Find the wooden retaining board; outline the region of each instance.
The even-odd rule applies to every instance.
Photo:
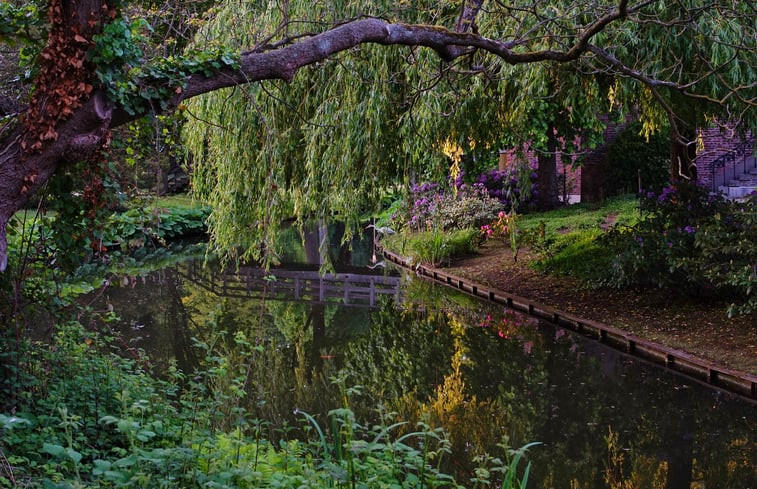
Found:
[[[535,318],[541,319],[600,342],[610,347],[630,355],[669,369],[706,385],[739,395],[751,401],[757,401],[757,376],[748,373],[732,370],[686,352],[665,346],[637,336],[632,333],[596,321],[580,318],[576,316],[513,294],[485,287],[468,280],[443,271],[422,265],[414,265],[407,260],[389,251],[384,250],[384,258],[404,268],[415,271],[418,276],[440,283],[493,303],[500,304]]]

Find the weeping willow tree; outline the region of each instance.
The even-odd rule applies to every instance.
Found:
[[[497,87],[478,77],[460,87],[432,51],[411,48],[386,49],[377,45],[362,45],[299,71],[290,82],[270,81],[216,91],[190,101],[186,106],[185,145],[193,157],[193,189],[215,208],[210,224],[213,240],[223,252],[234,246],[244,251],[244,258],[260,258],[260,253],[272,251],[279,224],[292,216],[323,222],[337,217],[354,230],[365,211],[375,210],[384,190],[392,185],[446,164],[438,145],[447,138],[491,137],[478,129],[497,115],[497,103],[482,104],[484,94]],[[314,3],[300,0],[290,1],[284,9],[279,2],[244,2],[230,0],[223,3],[214,18],[197,36],[197,44],[211,42],[238,47],[254,45],[269,37],[288,34],[288,30],[318,30],[341,19],[368,15],[416,23],[454,24],[460,10],[450,2],[384,2]]]
[[[7,232],[12,216],[60,170],[79,172],[93,190],[103,178],[95,172],[110,138],[110,130],[140,118],[180,109],[209,125],[187,125],[187,143],[196,160],[196,190],[215,205],[211,231],[220,249],[242,249],[248,258],[271,250],[271,236],[281,218],[293,215],[326,218],[337,216],[353,225],[361,211],[374,205],[381,189],[416,172],[446,164],[436,149],[441,142],[494,144],[510,125],[534,135],[565,120],[586,121],[598,99],[595,82],[582,80],[582,75],[620,77],[644,87],[669,116],[676,111],[674,95],[688,96],[718,108],[712,112],[748,115],[754,106],[755,11],[749,2],[711,1],[704,9],[697,1],[627,0],[529,0],[506,3],[481,0],[313,3],[296,0],[250,2],[220,1],[187,54],[163,57],[161,29],[151,31],[126,15],[137,2],[122,0],[37,0],[0,3],[0,42],[33,44],[31,96],[3,112],[0,124],[0,272],[7,267]],[[665,35],[666,29],[678,31],[688,39],[680,49]],[[669,58],[658,56],[672,45],[677,51]],[[522,71],[516,65],[536,66],[536,72]],[[195,103],[189,99],[221,91]],[[694,63],[680,62],[692,53]],[[555,64],[572,64],[576,72]],[[585,86],[593,95],[580,97]]]
[[[582,60],[586,70],[607,75],[611,80],[608,96],[612,109],[637,114],[642,126],[642,135],[647,138],[665,128],[670,132],[670,150],[669,171],[671,180],[696,180],[696,162],[698,146],[697,130],[712,124],[726,126],[744,136],[757,128],[757,11],[752,1],[718,1],[680,0],[674,2],[652,1],[631,26],[600,34],[598,44],[588,48],[591,54]]]
[[[558,63],[547,63],[524,70],[499,58],[475,52],[443,65],[435,52],[414,47],[388,49],[375,45],[362,45],[299,71],[291,82],[270,81],[213,92],[194,99],[186,105],[185,142],[194,163],[193,189],[215,208],[209,227],[219,251],[243,250],[243,258],[259,258],[261,253],[271,251],[279,223],[292,216],[322,221],[337,217],[354,227],[366,210],[375,210],[384,189],[417,176],[443,176],[449,164],[441,148],[446,143],[468,151],[474,147],[496,149],[502,143],[514,144],[527,140],[552,158],[551,178],[556,179],[553,146],[556,128],[562,137],[597,133],[602,127],[597,118],[606,99],[600,97],[596,79],[561,69]],[[254,3],[229,0],[223,3],[213,20],[198,35],[196,43],[255,45],[265,39],[290,35],[288,29],[316,30],[339,19],[372,16],[416,24],[454,25],[460,18],[460,7],[452,2],[356,2],[322,5],[302,1]],[[503,37],[522,35],[528,24],[537,29],[539,18],[502,10],[477,12],[474,28]],[[561,41],[547,37],[532,47],[541,50],[556,49]],[[511,22],[520,15],[522,23]]]

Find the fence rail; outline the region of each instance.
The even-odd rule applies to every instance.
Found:
[[[339,273],[321,274],[317,271],[274,269],[267,271],[257,267],[241,267],[235,272],[208,271],[193,264],[186,274],[186,278],[218,296],[242,298],[264,298],[268,300],[283,300],[324,304],[330,303],[353,307],[377,307],[381,297],[393,297],[398,303],[400,298],[400,281],[398,277],[350,273]]]

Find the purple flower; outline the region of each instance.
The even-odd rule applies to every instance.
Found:
[[[694,228],[691,226],[688,225],[684,227],[683,231],[687,233],[687,234],[691,234],[695,232],[695,228]]]
[[[674,188],[672,187],[666,187],[664,188],[663,188],[658,198],[658,202],[662,203],[663,202],[667,199],[670,194],[674,193]]]

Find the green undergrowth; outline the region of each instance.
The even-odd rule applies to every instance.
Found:
[[[425,231],[407,231],[387,237],[383,243],[388,248],[399,254],[414,264],[427,264],[433,266],[448,264],[450,259],[472,253],[476,250],[480,233],[478,229],[467,229],[448,231],[437,230]]]
[[[176,196],[148,201],[131,202],[127,209],[113,212],[106,216],[94,227],[81,215],[74,221],[59,223],[55,211],[39,215],[30,211],[18,212],[11,221],[8,230],[11,260],[20,260],[23,252],[33,248],[35,260],[54,264],[59,268],[69,273],[76,273],[94,262],[109,262],[126,257],[140,256],[158,249],[167,247],[175,240],[205,236],[207,229],[206,222],[211,210],[184,196]],[[27,258],[26,263],[32,264]]]
[[[616,223],[622,225],[633,225],[639,218],[639,203],[638,198],[632,195],[626,195],[607,200],[599,204],[577,204],[545,212],[534,212],[521,215],[519,225],[523,229],[531,229],[539,227],[541,222],[545,222],[545,230],[547,234],[552,235],[566,234],[572,232],[586,230],[598,230],[603,226],[607,226]]]
[[[343,377],[335,380],[342,391],[343,405],[335,407],[324,420],[303,412],[297,413],[300,435],[292,435],[292,429],[280,431],[277,439],[269,439],[269,421],[255,418],[250,409],[259,393],[250,394],[248,364],[263,351],[240,332],[234,335],[234,360],[211,345],[198,345],[205,353],[205,368],[187,375],[172,367],[162,381],[149,374],[147,359],[141,355],[125,356],[117,338],[107,338],[72,321],[60,322],[51,343],[16,342],[12,335],[0,336],[0,379],[0,487],[95,488],[139,487],[144,488],[181,487],[252,488],[256,487],[347,488],[414,488],[463,487],[442,469],[451,449],[446,433],[420,422],[415,428],[395,419],[396,415],[380,411],[372,422],[357,420],[348,402],[358,388],[347,388]],[[496,481],[506,488],[525,488],[530,466],[522,463],[523,451],[503,447],[503,458],[479,457],[480,465],[469,487],[487,487]]]
[[[531,263],[534,268],[541,271],[562,275],[576,276],[592,282],[601,278],[604,272],[611,264],[614,256],[611,250],[597,241],[602,234],[600,230],[576,231],[556,237],[550,245],[550,250]]]
[[[63,304],[69,299],[94,290],[114,280],[123,280],[145,274],[191,257],[204,259],[207,248],[204,237],[209,209],[183,199],[173,198],[169,201],[157,201],[147,205],[134,206],[121,212],[112,212],[96,230],[88,228],[84,218],[69,225],[62,225],[53,214],[40,216],[27,212],[16,215],[8,229],[9,245],[9,271],[0,278],[0,291],[9,292],[16,289],[24,304],[45,304],[53,308]],[[0,320],[7,304],[0,300]]]
[[[562,275],[576,276],[592,283],[599,281],[611,266],[614,256],[613,251],[599,240],[607,230],[617,226],[631,226],[639,220],[638,199],[633,196],[623,196],[608,200],[600,204],[579,204],[542,213],[532,213],[521,216],[519,221],[520,245],[529,247],[536,258],[530,263],[536,270]]]

